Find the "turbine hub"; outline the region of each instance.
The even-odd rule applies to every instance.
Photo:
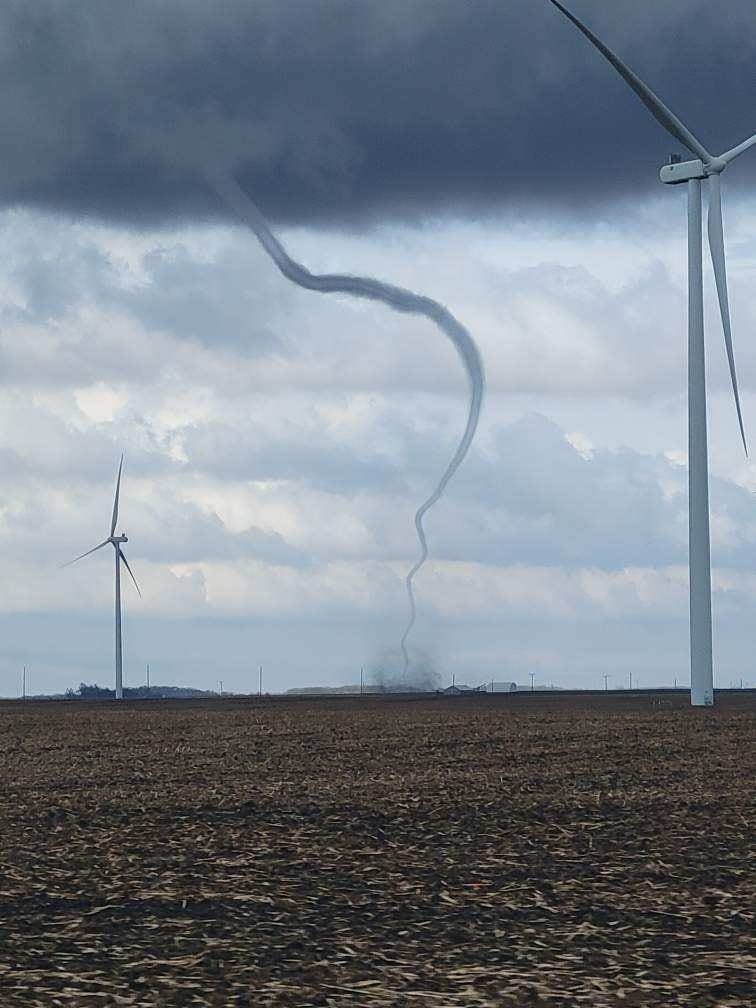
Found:
[[[728,163],[721,157],[713,157],[706,166],[707,175],[720,174],[727,167]]]

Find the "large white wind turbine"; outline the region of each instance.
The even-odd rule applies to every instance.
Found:
[[[120,460],[114,499],[109,537],[101,543],[62,566],[68,566],[110,544],[114,547],[115,555],[115,687],[116,699],[120,700],[123,696],[121,607],[120,564],[123,562],[140,596],[141,592],[134,575],[122,549],[122,544],[128,542],[128,538],[123,532],[119,535],[115,534],[118,517],[120,488],[123,460],[123,454]]]
[[[685,162],[676,157],[659,172],[664,184],[688,184],[688,397],[690,629],[691,701],[696,706],[713,705],[710,548],[703,298],[701,181],[709,182],[708,237],[720,308],[725,344],[741,437],[747,452],[732,344],[722,220],[720,175],[733,160],[756,143],[756,134],[719,156],[713,156],[672,111],[584,24],[558,0],[550,0],[589,40],[619,73],[661,125],[695,157]]]

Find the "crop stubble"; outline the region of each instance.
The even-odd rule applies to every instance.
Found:
[[[19,1006],[429,1006],[738,1006],[750,1004],[754,981],[754,696],[723,695],[714,711],[654,706],[650,697],[508,697],[175,703],[0,705],[0,1006]]]

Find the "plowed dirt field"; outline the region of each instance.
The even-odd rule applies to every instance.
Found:
[[[0,706],[0,1006],[324,1006],[450,1008],[473,1006],[742,1006],[754,1004],[754,826],[756,697],[746,692],[721,694],[714,710],[691,710],[681,694],[660,704],[650,695],[628,694],[409,699],[379,698],[103,704],[7,702]]]

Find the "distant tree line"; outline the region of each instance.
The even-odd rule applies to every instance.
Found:
[[[207,691],[181,686],[149,686],[143,685],[136,687],[124,687],[123,693],[124,698],[141,699],[154,699],[184,697],[206,697],[215,695],[213,691]],[[65,698],[74,700],[115,699],[115,689],[100,687],[97,683],[91,684],[81,682],[77,689],[70,688],[65,691]]]

